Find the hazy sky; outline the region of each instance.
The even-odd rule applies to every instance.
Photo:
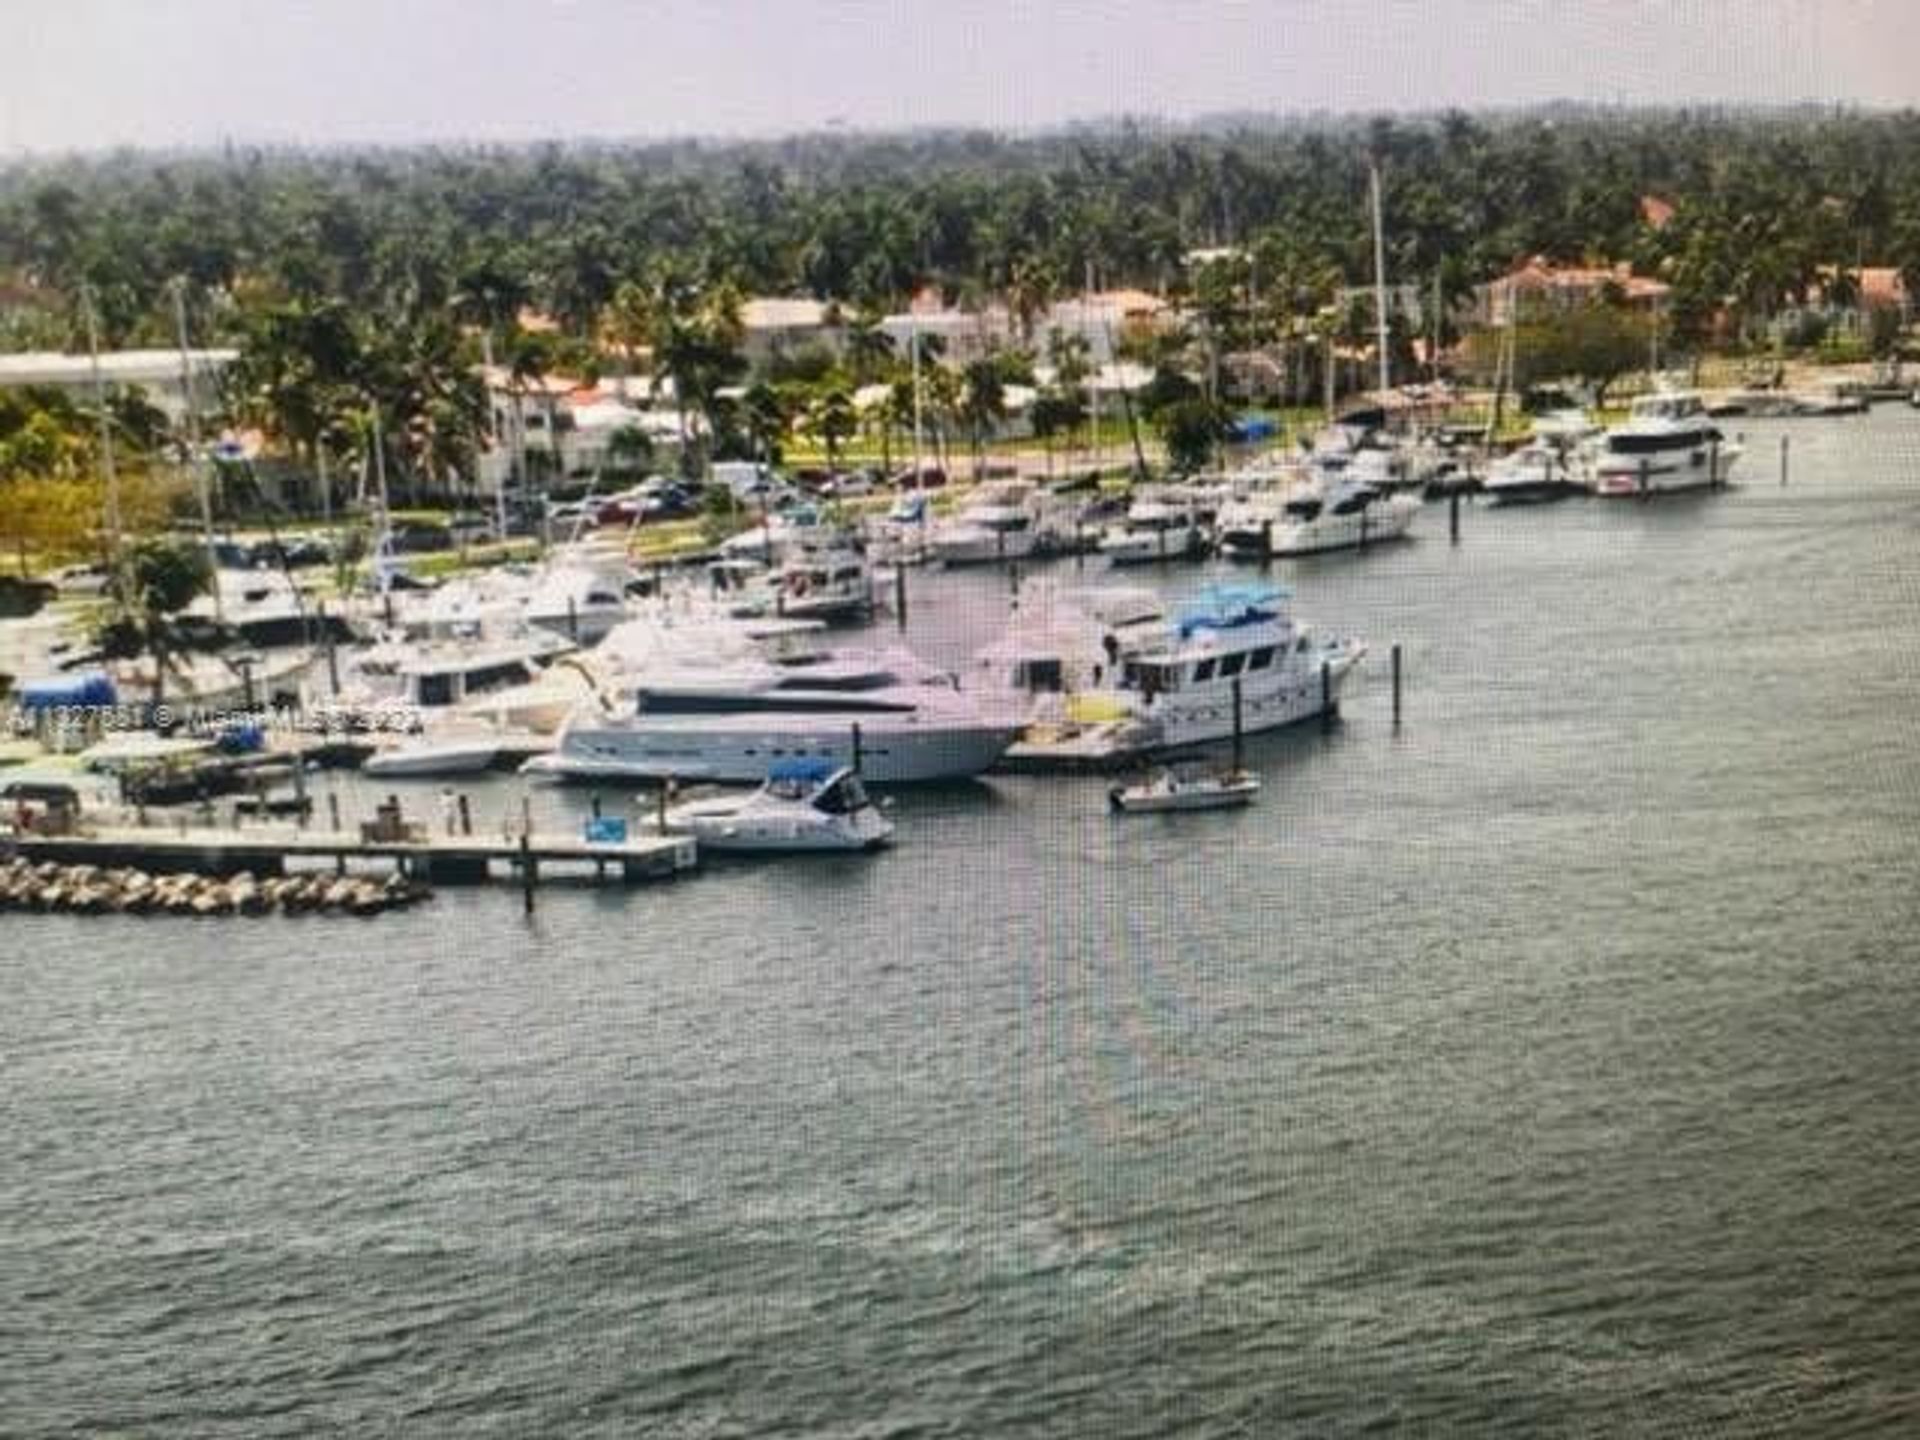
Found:
[[[7,52],[0,94],[0,153],[134,145],[214,144],[228,139],[314,142],[776,133],[845,124],[861,129],[961,122],[1023,129],[1124,113],[1177,117],[1230,109],[1357,111],[1516,104],[1560,98],[1634,102],[1844,100],[1868,106],[1920,104],[1920,0],[1402,0],[1236,3],[1219,0],[897,0],[39,0],[0,0]]]

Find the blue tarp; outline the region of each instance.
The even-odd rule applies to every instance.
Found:
[[[23,709],[36,710],[82,707],[109,707],[117,704],[117,694],[110,678],[104,673],[92,672],[26,682],[19,687],[16,698]]]
[[[264,747],[265,739],[263,728],[257,723],[238,723],[222,729],[216,737],[216,748],[224,754],[233,755],[256,753]]]
[[[815,783],[823,782],[842,767],[829,758],[798,757],[774,761],[769,771],[769,779],[776,781]]]
[[[1177,627],[1181,638],[1187,638],[1200,629],[1219,629],[1273,618],[1278,612],[1274,607],[1289,598],[1290,592],[1282,587],[1266,585],[1223,585],[1209,587],[1200,592],[1189,607],[1179,613]]]
[[[1249,443],[1270,439],[1278,434],[1278,423],[1266,416],[1246,415],[1234,418],[1228,425],[1229,439],[1236,443]]]
[[[628,838],[627,821],[622,817],[594,817],[587,820],[585,827],[585,839],[588,843],[611,844],[625,843]]]

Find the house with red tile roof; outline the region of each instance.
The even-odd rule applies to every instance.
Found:
[[[1635,274],[1626,262],[1604,265],[1564,265],[1533,255],[1505,275],[1476,288],[1481,322],[1495,327],[1516,319],[1571,309],[1609,298],[1633,310],[1655,313],[1665,310],[1672,290],[1665,282]]]

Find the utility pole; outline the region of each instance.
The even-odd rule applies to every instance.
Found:
[[[105,491],[105,516],[108,532],[110,567],[118,573],[122,562],[122,520],[119,485],[112,439],[105,382],[100,362],[96,316],[91,285],[83,284],[81,291],[83,314],[89,349],[91,382],[95,403],[100,455]]]
[[[212,596],[216,621],[224,621],[220,589],[217,580],[217,565],[209,473],[202,452],[190,355],[184,277],[177,277],[174,283],[174,306],[180,363],[187,452],[186,462],[195,482],[202,522],[203,536],[210,576],[214,578]]]
[[[1375,300],[1378,355],[1378,387],[1383,404],[1390,385],[1390,359],[1388,347],[1388,323],[1386,301],[1385,270],[1380,178],[1377,162],[1370,158],[1369,167],[1375,277]]]

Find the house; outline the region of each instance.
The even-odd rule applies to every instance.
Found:
[[[1012,346],[1018,337],[1012,315],[1002,306],[988,306],[976,311],[940,306],[935,309],[918,296],[907,312],[886,315],[879,328],[891,338],[896,354],[909,358],[912,336],[936,337],[941,348],[940,363],[958,368]]]
[[[1853,339],[1867,335],[1872,311],[1885,309],[1898,314],[1904,326],[1915,319],[1915,305],[1898,266],[1843,267],[1827,264],[1819,268],[1803,302],[1781,308],[1772,318],[1768,330],[1774,337],[1788,337],[1804,333],[1809,325],[1817,326],[1821,334]]]
[[[1660,280],[1634,275],[1626,262],[1607,265],[1567,266],[1534,255],[1507,274],[1476,288],[1478,317],[1482,323],[1497,327],[1516,319],[1573,309],[1610,297],[1630,309],[1649,314],[1664,312],[1669,302],[1672,288]]]
[[[1094,292],[1057,301],[1036,319],[1031,346],[1041,357],[1048,355],[1058,336],[1075,337],[1084,342],[1089,361],[1097,366],[1111,363],[1120,344],[1157,332],[1175,322],[1176,316],[1168,302],[1146,291],[1122,288]]]
[[[762,369],[777,357],[790,356],[801,351],[823,349],[838,355],[844,338],[838,307],[815,299],[800,297],[755,297],[743,302],[740,316],[743,328],[742,354],[755,369]]]

